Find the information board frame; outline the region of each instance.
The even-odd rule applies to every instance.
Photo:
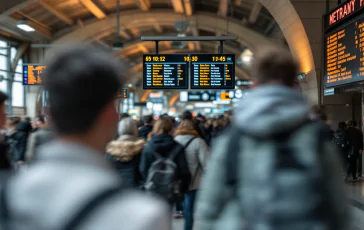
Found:
[[[41,74],[43,74],[43,70],[45,69],[48,67],[44,64],[40,64],[40,63],[35,64],[31,63],[24,63],[22,66],[22,84],[24,85],[31,86],[35,85],[34,86],[44,85],[42,84],[43,80],[41,76]],[[42,73],[39,73],[39,70],[37,74],[38,75],[40,75],[36,77],[40,77],[41,81],[41,83],[29,84],[29,66],[44,66],[44,68],[42,69]]]
[[[355,11],[356,15],[351,17],[345,21],[343,20],[339,23],[326,29],[323,34],[323,71],[322,70],[323,75],[322,76],[324,89],[329,88],[336,87],[340,87],[348,85],[357,83],[362,82],[364,81],[364,74],[362,78],[363,79],[359,79],[353,80],[355,79],[348,80],[344,82],[343,81],[339,81],[336,83],[327,83],[328,73],[327,69],[328,69],[327,63],[328,59],[327,45],[326,43],[328,38],[334,34],[349,27],[351,24],[355,24],[357,22],[361,20],[364,20],[364,15],[362,14],[356,14],[359,13]],[[360,12],[364,11],[364,8],[358,11]],[[364,51],[359,51],[359,55]],[[360,56],[356,58],[358,58],[360,63]],[[359,70],[359,75],[360,73],[360,68]],[[364,42],[364,36],[362,39],[363,39]],[[355,37],[352,38],[355,39]],[[327,13],[325,16],[326,17]]]
[[[184,57],[190,56],[187,54],[183,54],[179,53],[177,54],[143,54],[143,89],[154,90],[179,90],[183,89],[184,90],[189,88],[189,62],[187,61],[183,61]],[[180,63],[185,62],[182,64],[186,64],[185,73],[185,84],[181,86],[177,87],[171,86],[159,86],[161,87],[155,86],[148,86],[147,83],[148,83],[147,74],[146,63],[152,63],[150,64],[157,63],[168,63],[167,61],[167,57],[177,57],[181,58],[181,61],[175,63]],[[158,61],[161,59],[155,59],[154,61],[154,57],[161,57],[163,56],[166,58],[162,61]],[[153,62],[150,62],[145,59],[150,56]],[[152,76],[152,80],[153,82],[153,78]]]
[[[235,54],[197,54],[191,53],[190,56],[198,58],[195,62],[191,57],[190,72],[190,89],[203,90],[228,90],[235,89]],[[219,85],[221,86],[211,86],[211,75],[210,78],[209,86],[195,86],[194,84],[196,80],[195,79],[195,70],[196,72],[194,65],[196,63],[205,64],[209,65],[214,64],[221,65],[226,63],[232,65],[228,70],[230,74],[230,78],[231,85],[225,86]],[[206,61],[204,58],[202,62],[200,61],[201,57],[207,58],[206,57],[210,56],[210,61]],[[200,81],[200,71],[199,73],[199,77],[198,82]],[[225,78],[226,73],[221,77]],[[228,60],[228,58],[230,58],[233,60]],[[222,68],[219,68],[219,72],[220,70]],[[224,71],[226,72],[226,69]],[[225,59],[222,58],[224,57]]]

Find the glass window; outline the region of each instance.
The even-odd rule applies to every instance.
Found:
[[[12,47],[11,50],[11,60],[13,61],[15,58],[17,51],[18,50],[14,47]]]
[[[24,88],[21,82],[13,82],[12,102],[13,106],[22,107],[24,106]]]
[[[7,57],[5,56],[1,56],[0,54],[0,70],[7,70],[8,68],[7,61]]]
[[[14,79],[15,81],[19,81],[22,82],[22,74],[17,74],[19,73],[15,74]]]
[[[3,81],[0,81],[0,90],[5,93],[7,92],[7,80],[4,79]],[[4,75],[2,76],[7,77],[7,73],[3,71],[0,71],[0,75]]]
[[[22,73],[23,69],[22,71],[23,65],[22,67],[23,63],[23,60],[21,59],[20,58],[17,66],[15,72],[23,74]]]
[[[3,41],[0,40],[0,54],[5,54],[6,56],[7,52],[7,48],[6,50],[7,44],[7,43]]]

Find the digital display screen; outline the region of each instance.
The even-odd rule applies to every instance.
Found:
[[[191,89],[235,89],[235,54],[190,54],[190,58],[191,66],[190,70],[191,78]]]
[[[143,89],[188,89],[188,55],[174,54],[167,54],[153,55],[147,54],[149,55],[143,55]]]
[[[128,90],[129,92],[128,88],[124,88],[122,89],[117,93],[116,97],[119,98],[124,98],[124,99],[128,98]]]
[[[23,65],[23,85],[41,85],[42,83],[42,81],[46,67],[45,65],[31,65],[27,64],[29,65]]]
[[[325,70],[325,86],[328,87],[337,86],[364,80],[364,18],[360,18],[352,22],[329,33],[325,37]]]

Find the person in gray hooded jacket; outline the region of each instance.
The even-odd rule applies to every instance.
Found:
[[[212,157],[201,186],[197,201],[197,222],[200,230],[227,229],[231,230],[246,229],[273,229],[277,230],[286,229],[345,229],[347,217],[347,202],[344,186],[340,175],[342,171],[337,154],[329,138],[325,139],[320,143],[320,134],[307,132],[304,139],[297,138],[287,143],[279,142],[274,139],[280,135],[297,132],[301,135],[309,118],[309,107],[300,92],[293,87],[298,68],[296,63],[289,52],[284,49],[264,47],[260,53],[256,54],[254,63],[252,67],[252,76],[256,86],[248,92],[246,97],[242,99],[234,114],[232,126],[237,127],[223,134],[217,141],[212,149]],[[288,166],[294,158],[300,162],[303,168],[307,165],[314,166],[306,171],[302,170],[297,165],[287,169],[289,173],[279,174],[275,169],[281,160],[275,154],[285,158],[284,154],[294,157],[285,162]],[[304,186],[309,182],[308,178],[317,176],[320,171],[320,180],[312,186]],[[232,148],[234,136],[229,134],[239,132],[238,142],[239,148]],[[273,219],[264,219],[265,215],[275,215],[284,211],[286,215]],[[228,182],[231,175],[236,177],[235,189],[230,187]],[[311,207],[317,203],[326,205],[326,209],[320,211]],[[275,144],[286,147],[285,151],[275,151]],[[292,185],[285,190],[276,190],[278,185]],[[323,216],[329,217],[323,226],[319,219]],[[231,152],[235,152],[236,160],[229,158]],[[321,150],[316,155],[316,142]],[[235,175],[229,170],[236,165]],[[279,226],[266,226],[271,224],[279,224]],[[307,123],[307,128],[314,124]],[[311,218],[318,218],[311,222]],[[289,171],[295,167],[295,171]],[[302,194],[309,196],[298,196]],[[303,197],[308,199],[299,199]],[[308,215],[299,215],[303,213]]]
[[[130,192],[122,188],[122,183],[117,171],[104,158],[106,144],[113,139],[116,133],[118,118],[115,106],[115,98],[120,86],[124,83],[125,79],[120,78],[120,73],[125,73],[122,63],[115,60],[109,54],[91,47],[80,45],[76,47],[72,46],[58,54],[48,66],[44,79],[44,85],[49,94],[50,112],[53,127],[56,133],[54,141],[42,146],[37,153],[37,161],[29,166],[26,171],[21,171],[8,180],[2,188],[2,195],[6,198],[1,200],[1,210],[0,229],[27,230],[75,229],[80,230],[118,230],[122,229],[133,230],[169,230],[171,225],[168,206],[158,199],[135,192]]]

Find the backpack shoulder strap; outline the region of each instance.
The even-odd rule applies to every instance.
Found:
[[[104,202],[118,194],[122,191],[122,188],[118,187],[114,187],[116,188],[111,188],[104,190],[91,199],[87,204],[83,206],[63,228],[65,230],[76,230],[89,215],[94,211]]]
[[[171,153],[167,158],[167,159],[171,160],[175,160],[173,159],[182,151],[180,150],[184,150],[184,147],[179,144],[177,144],[173,149],[171,152]]]
[[[191,144],[193,140],[197,138],[195,135],[194,137],[193,137],[184,145],[184,149],[185,149]]]

